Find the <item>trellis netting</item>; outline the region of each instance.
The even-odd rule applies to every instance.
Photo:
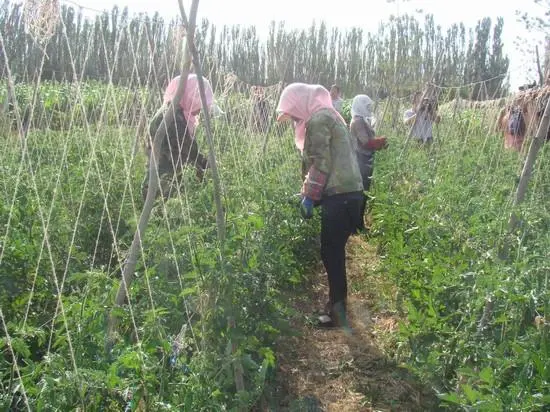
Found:
[[[283,62],[268,70],[282,70],[279,83],[250,84],[216,62],[216,55],[200,55],[205,77],[211,81],[218,110],[212,118],[214,147],[219,170],[227,240],[222,244],[218,241],[212,179],[207,169],[204,181],[197,180],[193,165],[187,165],[170,180],[170,196],[157,196],[126,303],[117,308],[113,302],[143,205],[142,186],[147,173],[145,148],[149,138],[149,122],[162,103],[164,88],[181,69],[184,33],[178,23],[166,27],[167,32],[155,31],[148,17],[135,20],[103,14],[91,21],[67,11],[57,16],[54,34],[43,24],[25,39],[27,64],[39,68],[33,72],[10,60],[9,31],[0,32],[3,110],[1,120],[3,146],[0,155],[0,348],[0,409],[29,410],[121,410],[126,407],[156,410],[222,410],[237,405],[249,407],[257,402],[276,359],[274,343],[288,328],[287,295],[300,286],[318,258],[318,219],[303,223],[297,207],[301,178],[300,157],[289,125],[275,124],[275,106],[286,79]],[[477,84],[443,87],[432,83],[439,102],[441,121],[434,127],[434,143],[427,148],[410,139],[402,118],[413,97],[384,87],[384,98],[376,96],[377,133],[387,135],[391,148],[377,154],[372,199],[373,236],[379,236],[380,253],[395,259],[397,244],[413,243],[420,258],[410,258],[415,271],[389,274],[405,289],[428,278],[438,244],[462,250],[471,260],[453,272],[468,285],[468,293],[453,283],[452,305],[464,304],[464,321],[472,327],[489,299],[495,302],[490,324],[506,338],[521,334],[520,328],[508,331],[498,326],[507,312],[517,323],[528,309],[543,317],[547,273],[538,267],[526,275],[523,271],[504,293],[498,285],[511,281],[512,267],[533,258],[527,248],[547,258],[548,235],[540,234],[550,215],[545,197],[549,194],[547,149],[543,149],[524,208],[526,219],[519,232],[508,235],[505,224],[510,214],[516,179],[522,167],[522,154],[507,152],[494,126],[494,113],[481,107],[471,110],[453,100],[458,93],[476,100]],[[493,261],[492,250],[502,241],[516,242],[514,262],[485,281],[468,277],[473,271],[482,274]],[[236,394],[231,367],[237,359],[244,366],[246,394]],[[118,317],[117,335],[110,353],[104,351],[108,314]],[[201,113],[196,138],[201,154],[208,154]],[[520,289],[526,300],[522,306],[511,295],[514,286]],[[15,27],[13,16],[2,15],[4,27]],[[435,300],[445,297],[444,286],[432,292]],[[52,52],[58,55],[59,67],[49,66]],[[411,332],[411,339],[420,341],[422,332]],[[39,43],[39,33],[52,38]],[[458,331],[465,324],[451,320]],[[349,122],[349,98],[344,112]],[[444,277],[429,280],[444,285]],[[260,46],[252,44],[250,48],[261,54]]]

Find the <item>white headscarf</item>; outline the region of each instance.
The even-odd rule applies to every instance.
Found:
[[[370,97],[361,93],[360,95],[356,95],[353,99],[351,107],[351,113],[352,117],[357,116],[362,118],[370,124],[372,124],[373,118],[373,109],[374,103]]]

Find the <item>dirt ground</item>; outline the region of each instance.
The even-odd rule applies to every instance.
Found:
[[[353,333],[347,334],[340,330],[321,330],[314,327],[315,315],[327,300],[326,274],[321,266],[313,276],[309,293],[293,302],[297,315],[291,322],[298,332],[297,336],[284,339],[277,347],[278,365],[275,390],[265,411],[347,412],[378,411],[427,411],[438,410],[435,395],[428,389],[419,384],[419,380],[406,369],[395,364],[381,350],[381,343],[396,331],[398,319],[392,311],[385,310],[383,300],[391,299],[392,289],[380,274],[375,275],[379,260],[373,246],[369,245],[362,236],[354,236],[349,240],[347,249],[348,295],[349,317]]]

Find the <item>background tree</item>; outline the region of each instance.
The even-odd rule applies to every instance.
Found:
[[[382,98],[390,90],[397,96],[409,95],[429,81],[448,86],[487,80],[507,71],[509,63],[502,49],[503,20],[499,18],[494,26],[489,18],[482,19],[475,29],[469,31],[461,24],[453,24],[445,33],[430,14],[392,16],[372,33],[366,33],[360,28],[345,30],[330,28],[322,21],[302,30],[289,30],[282,22],[270,24],[267,40],[261,40],[254,27],[230,26],[217,27],[204,19],[198,27],[196,38],[199,53],[205,57],[204,70],[215,85],[227,73],[232,72],[245,82],[260,85],[297,81],[319,83],[328,86],[335,82],[340,84],[345,96],[363,91]],[[167,22],[156,13],[130,16],[128,9],[115,7],[92,18],[84,17],[80,11],[65,5],[60,9],[63,22],[45,46],[47,58],[41,75],[44,80],[66,81],[88,79],[128,86],[137,84],[160,89],[180,71],[183,35],[180,22],[176,20]],[[21,6],[5,0],[0,9],[0,28],[6,44],[5,57],[18,81],[32,81],[38,74],[43,51],[25,31]],[[507,86],[500,77],[488,83],[486,89],[474,90],[473,98],[487,98],[506,93]]]
[[[530,68],[526,70],[526,81],[530,82],[534,77],[539,83],[543,83],[543,73],[549,65],[550,61],[550,0],[533,0],[532,5],[535,6],[532,11],[526,11],[524,7],[522,10],[516,10],[516,15],[519,21],[523,23],[529,34],[529,39],[525,36],[517,36],[516,45],[525,57],[530,63]],[[533,73],[535,69],[537,73]]]

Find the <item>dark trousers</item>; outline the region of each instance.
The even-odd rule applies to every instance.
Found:
[[[374,153],[365,154],[365,153],[357,152],[357,158],[359,167],[363,182],[363,187],[364,191],[368,192],[370,188],[373,173],[374,159]],[[367,197],[365,193],[361,206],[361,229],[364,229],[363,217],[365,213],[367,202]]]
[[[362,221],[362,217],[360,213],[364,196],[362,192],[349,193],[330,196],[324,198],[321,205],[322,209],[321,214],[321,254],[322,260],[328,275],[329,291],[329,302],[331,306],[337,303],[342,303],[345,305],[347,294],[347,281],[346,272],[345,249],[347,241],[352,234],[356,233],[359,228]]]

